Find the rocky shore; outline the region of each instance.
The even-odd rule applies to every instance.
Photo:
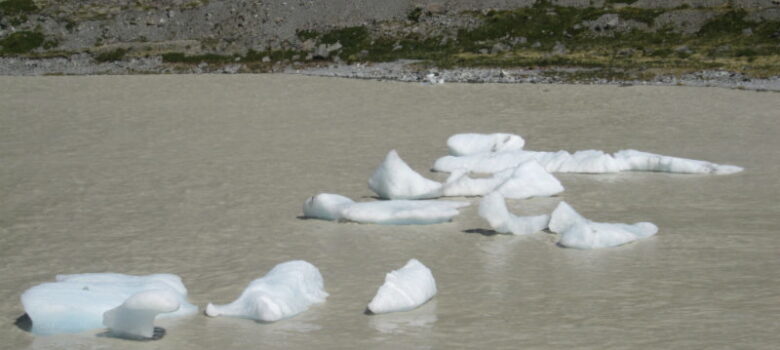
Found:
[[[298,74],[420,82],[429,80],[429,75],[445,82],[631,84],[714,86],[777,91],[780,78],[780,0],[686,0],[682,1],[604,0],[379,1],[300,1],[282,2],[178,0],[64,0],[0,0],[0,75],[46,75],[287,72]]]

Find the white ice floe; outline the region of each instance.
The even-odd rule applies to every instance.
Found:
[[[168,290],[150,290],[137,293],[128,298],[123,304],[113,309],[106,311],[103,315],[103,324],[109,328],[111,334],[119,337],[143,339],[146,338],[152,338],[154,334],[154,320],[158,314],[174,312],[180,308],[180,304],[176,294]]]
[[[313,218],[326,220],[337,221],[344,219],[343,212],[346,208],[356,204],[353,200],[347,197],[336,194],[321,193],[306,200],[303,206],[304,217]]]
[[[561,202],[552,214],[548,228],[553,232],[561,234],[559,244],[566,247],[585,249],[589,249],[619,246],[637,240],[649,237],[657,233],[658,227],[652,223],[644,222],[633,224],[611,223],[597,223],[584,218],[565,202]]]
[[[450,137],[447,141],[447,145],[449,150],[449,154],[455,156],[462,156],[490,152],[496,152],[520,150],[524,147],[525,142],[523,138],[517,135],[502,133],[485,134],[469,133],[457,134]]]
[[[371,190],[375,192],[380,198],[387,199],[423,199],[440,197],[441,193],[442,183],[427,179],[412,169],[403,161],[395,150],[391,150],[383,161],[370,178],[368,183]]]
[[[499,192],[494,192],[484,197],[480,203],[479,212],[479,216],[487,220],[491,228],[500,233],[512,233],[516,235],[525,235],[541,231],[546,228],[550,219],[549,215],[527,216],[517,216],[509,212],[506,206],[504,197]]]
[[[459,157],[451,156],[444,156],[435,161],[433,170],[443,172],[464,171],[493,174],[504,170],[513,168],[532,159],[536,160],[549,172],[588,173],[614,173],[624,171],[656,171],[678,173],[725,174],[740,172],[742,168],[729,165],[721,165],[703,161],[672,157],[630,150],[621,151],[612,155],[596,150],[577,151],[573,154],[565,151],[551,152],[540,152],[520,150],[503,152],[483,153]]]
[[[634,171],[652,171],[678,173],[711,174],[731,174],[743,171],[743,168],[738,166],[717,164],[705,161],[673,157],[644,152],[633,150],[623,150],[615,153],[615,158],[625,163],[626,169]]]
[[[187,290],[178,276],[170,274],[158,274],[143,276],[136,276],[112,273],[90,273],[88,274],[58,275],[55,282],[44,283],[30,288],[22,294],[21,299],[25,311],[32,321],[32,332],[38,334],[74,333],[103,327],[103,317],[106,312],[120,306],[133,296],[139,293],[149,291],[166,291],[171,293],[180,305],[177,311],[160,314],[160,317],[173,317],[189,315],[197,312],[197,307],[187,301]]]
[[[304,216],[334,221],[345,220],[363,223],[370,223],[400,225],[415,224],[432,224],[450,221],[453,217],[459,214],[458,208],[468,206],[469,202],[457,201],[419,200],[393,200],[356,203],[345,197],[339,195],[323,193],[307,199],[303,206]]]
[[[227,316],[245,318],[265,322],[273,322],[294,316],[305,311],[313,304],[324,302],[329,294],[323,290],[323,279],[318,269],[313,265],[305,261],[298,260],[278,264],[264,276],[251,282],[238,299],[229,304],[221,305],[207,304],[206,313],[210,317]]]
[[[494,191],[498,191],[506,198],[520,199],[551,196],[562,192],[564,189],[560,182],[543,168],[534,160],[529,160],[515,167],[498,172],[487,178],[471,178],[466,171],[456,171],[451,174],[442,191],[445,196],[481,196]]]
[[[368,310],[375,314],[394,312],[407,311],[414,309],[420,306],[436,295],[437,291],[435,280],[430,269],[415,259],[411,259],[401,269],[390,272],[386,275],[384,284],[379,288],[376,294],[368,306]]]

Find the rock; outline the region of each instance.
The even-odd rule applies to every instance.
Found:
[[[528,38],[520,36],[522,37],[513,37],[511,40],[511,44],[514,46],[525,44],[527,43],[527,39]]]
[[[543,45],[538,41],[534,42],[531,46],[533,48],[539,48]]]
[[[430,13],[435,15],[440,14],[442,14],[446,12],[446,8],[443,4],[439,3],[431,3],[426,6],[426,11]]]
[[[316,43],[314,40],[310,39],[306,40],[301,44],[301,50],[304,51],[311,51],[316,47]]]
[[[329,45],[327,44],[320,44],[313,53],[313,58],[319,58],[324,59],[329,57],[331,53],[339,50],[343,47],[338,41],[334,44]]]
[[[686,45],[683,45],[678,47],[673,50],[677,53],[684,54],[690,54],[694,52]]]
[[[264,56],[261,61],[264,63],[267,63],[271,61],[271,58],[268,56]]]
[[[754,33],[753,32],[752,28],[746,28],[742,30],[742,35],[746,36],[750,36]]]
[[[509,51],[511,49],[508,45],[501,43],[495,43],[491,49],[491,53],[493,54],[497,54]]]
[[[563,55],[568,53],[568,51],[563,43],[557,42],[556,43],[552,50],[552,54],[555,55]]]
[[[481,54],[487,54],[490,52],[486,49],[480,49],[479,52]]]

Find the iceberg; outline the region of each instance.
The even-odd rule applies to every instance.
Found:
[[[307,199],[304,204],[303,209],[305,217],[336,221],[343,220],[361,223],[369,223],[399,225],[420,224],[435,224],[449,221],[459,213],[458,209],[469,205],[469,202],[457,201],[423,200],[393,200],[357,203],[346,197],[333,194],[322,193]]]
[[[368,181],[369,188],[377,194],[380,198],[387,199],[418,199],[435,198],[440,196],[442,184],[432,180],[427,179],[412,169],[403,161],[395,150],[391,150],[387,155],[385,159],[375,171]]]
[[[336,194],[322,193],[315,196],[309,197],[305,202],[303,207],[304,217],[335,221],[344,220],[344,217],[342,213],[346,208],[355,204],[353,200],[347,197]]]
[[[615,153],[615,158],[623,162],[627,170],[636,171],[652,171],[676,173],[709,174],[731,174],[741,172],[744,168],[732,165],[721,165],[705,161],[674,157],[632,150],[623,150]]]
[[[303,260],[297,260],[278,264],[264,276],[251,282],[238,299],[229,304],[223,305],[207,304],[206,315],[212,317],[227,316],[251,319],[263,322],[273,322],[292,317],[307,310],[313,304],[324,302],[329,294],[323,290],[323,279],[319,270],[313,265]]]
[[[538,162],[549,172],[574,173],[615,173],[625,171],[653,171],[677,173],[720,174],[730,174],[742,171],[742,168],[731,165],[721,165],[704,161],[666,156],[632,150],[623,150],[612,155],[596,150],[590,150],[578,151],[573,154],[565,151],[551,152],[542,152],[519,150],[491,153],[482,153],[459,157],[453,156],[445,156],[436,160],[433,170],[443,172],[467,171],[471,172],[492,174],[513,168],[532,159]]]
[[[520,150],[524,147],[525,142],[523,138],[517,135],[502,133],[485,134],[469,133],[464,133],[451,136],[447,141],[448,150],[450,155],[457,156],[462,156],[490,152],[496,152]]]
[[[170,274],[158,274],[143,276],[136,276],[113,273],[88,273],[90,274],[56,275],[56,282],[49,282],[37,285],[24,292],[21,297],[21,301],[27,314],[32,322],[32,333],[40,334],[76,333],[92,329],[103,328],[103,317],[106,312],[118,307],[139,293],[149,291],[166,291],[181,305],[176,311],[160,314],[160,317],[179,317],[197,313],[197,307],[187,301],[187,290],[178,276]]]
[[[103,324],[108,327],[111,334],[120,337],[134,339],[149,339],[154,337],[154,326],[153,322],[158,314],[174,312],[180,308],[180,304],[177,297],[173,292],[166,290],[151,290],[137,293],[130,297],[121,305],[104,313],[103,316]]]
[[[528,216],[517,216],[509,212],[506,206],[504,197],[498,192],[493,192],[482,199],[479,208],[479,216],[483,218],[487,221],[491,228],[500,233],[512,233],[516,235],[525,235],[537,232],[546,228],[550,219],[550,215]]]
[[[386,275],[384,284],[381,286],[367,308],[371,313],[376,314],[405,311],[412,310],[422,305],[436,295],[437,291],[435,280],[430,269],[415,259],[411,259],[401,269],[390,272]]]
[[[488,178],[470,178],[467,171],[458,170],[452,173],[446,182],[442,191],[444,196],[481,196],[497,190],[506,198],[523,199],[534,197],[545,197],[557,194],[565,190],[560,182],[548,172],[535,160],[529,160],[513,168],[503,170]]]
[[[550,231],[561,234],[560,245],[566,247],[582,249],[589,249],[619,246],[637,240],[649,237],[657,233],[658,227],[652,223],[644,222],[633,224],[611,223],[601,223],[593,222],[583,217],[565,202],[561,202],[551,215],[549,226]]]
[[[563,192],[564,188],[557,178],[544,169],[536,160],[530,160],[519,165],[512,171],[512,175],[501,185],[496,190],[506,198],[517,199],[525,199],[533,197],[548,197]]]

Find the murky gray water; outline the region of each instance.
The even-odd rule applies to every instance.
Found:
[[[705,88],[519,85],[423,85],[276,75],[204,76],[0,77],[0,347],[11,349],[174,349],[311,348],[328,349],[473,348],[694,349],[771,348],[780,342],[780,180],[780,94]],[[435,159],[446,153],[445,139],[455,132],[514,132],[525,136],[528,150],[622,149],[627,148],[745,166],[746,172],[731,176],[701,176],[637,173],[609,175],[559,175],[567,190],[560,197],[509,202],[515,213],[547,213],[563,198],[593,221],[652,221],[661,229],[656,237],[618,248],[584,251],[558,248],[555,234],[538,234],[528,237],[480,234],[489,227],[476,215],[477,199],[451,224],[403,227],[350,224],[298,219],[304,199],[319,192],[331,192],[369,201],[368,176],[393,147],[414,169],[441,180],[446,175],[426,173]],[[12,325],[23,312],[18,296],[30,286],[53,279],[55,274],[109,271],[134,274],[166,272],[181,275],[196,305],[233,300],[250,280],[261,276],[277,263],[292,259],[305,259],[320,267],[330,299],[294,319],[268,325],[241,319],[194,317],[158,322],[168,334],[156,342],[133,342],[95,336],[103,330],[71,335],[36,337]],[[414,312],[369,317],[361,313],[389,270],[398,268],[414,256],[432,268],[440,292],[434,300]]]

